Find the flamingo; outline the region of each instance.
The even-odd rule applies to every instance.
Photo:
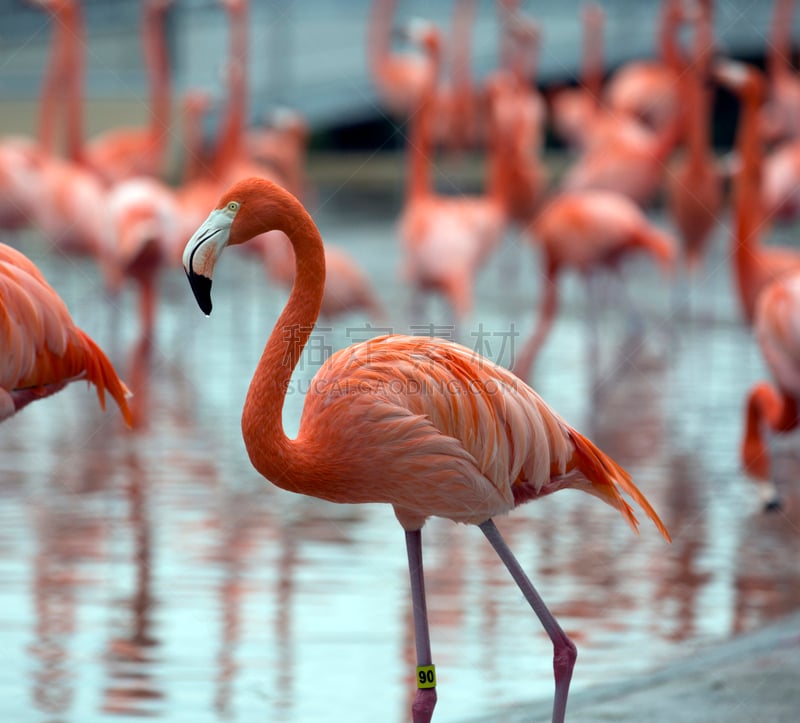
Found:
[[[693,44],[692,61],[680,76],[681,90],[684,101],[681,110],[687,141],[687,154],[676,164],[668,175],[667,187],[669,207],[682,239],[686,265],[689,270],[696,269],[701,262],[708,244],[710,233],[718,221],[723,201],[722,174],[711,149],[710,128],[710,94],[706,88],[710,54],[713,50],[713,44],[710,0],[706,0],[694,19],[695,33]]]
[[[460,323],[471,310],[473,280],[483,262],[500,241],[506,225],[505,169],[502,158],[503,150],[499,144],[501,137],[496,137],[491,152],[489,188],[485,195],[470,197],[437,195],[432,188],[430,157],[432,153],[431,124],[435,98],[435,84],[438,73],[436,69],[431,76],[431,82],[420,102],[420,107],[411,120],[406,187],[406,201],[399,220],[399,233],[404,247],[406,274],[411,285],[418,291],[436,291],[445,295],[451,306],[456,321]],[[424,23],[409,29],[412,39],[424,49],[434,70],[440,66],[441,37],[434,24]]]
[[[38,172],[38,193],[31,210],[34,221],[55,248],[64,253],[74,253],[100,258],[103,241],[102,210],[104,206],[105,190],[101,181],[96,175],[81,164],[82,152],[82,124],[80,79],[82,75],[83,24],[80,4],[74,0],[49,0],[44,4],[51,14],[58,38],[57,42],[65,51],[62,72],[68,87],[67,98],[67,139],[69,159],[45,156]]]
[[[800,78],[791,63],[791,40],[792,22],[795,0],[775,0],[769,40],[766,47],[766,54],[768,81],[768,90],[766,102],[759,113],[760,131],[765,141],[772,142],[796,139],[800,133]]]
[[[425,90],[431,84],[433,71],[426,57],[416,52],[395,53],[391,48],[393,17],[396,11],[397,0],[373,0],[368,23],[367,49],[368,53],[368,66],[373,78],[373,82],[381,102],[393,115],[405,118],[414,113]]]
[[[134,176],[147,175],[159,177],[163,174],[169,131],[171,98],[169,61],[164,30],[165,16],[173,0],[143,0],[142,34],[143,54],[148,71],[150,89],[149,110],[150,118],[147,128],[121,128],[113,129],[90,141],[84,149],[84,160],[108,185]]]
[[[612,75],[605,90],[605,100],[611,112],[615,115],[636,118],[655,130],[662,131],[674,123],[680,104],[678,79],[681,71],[681,60],[677,37],[684,14],[681,0],[663,0],[658,29],[658,42],[661,56],[660,60],[636,60],[625,65]]]
[[[0,347],[3,351],[0,361],[0,421],[5,420],[32,402],[56,393],[72,382],[83,379],[95,386],[101,408],[105,408],[105,392],[109,393],[118,405],[127,425],[131,425],[131,414],[127,404],[128,390],[101,349],[88,335],[75,325],[64,303],[33,262],[20,252],[0,242]]]
[[[208,315],[212,308],[210,291],[215,266],[225,247],[242,243],[263,232],[279,229],[289,236],[295,253],[296,279],[286,305],[269,338],[247,394],[242,419],[243,438],[254,468],[280,488],[338,503],[388,502],[405,531],[412,590],[419,686],[413,706],[414,723],[429,723],[436,701],[435,675],[432,662],[423,583],[421,529],[429,516],[478,525],[511,572],[554,644],[555,694],[552,721],[563,722],[576,649],[542,601],[491,519],[522,503],[568,487],[584,490],[618,509],[635,530],[638,522],[621,492],[631,496],[668,540],[670,536],[655,511],[619,465],[566,423],[534,391],[508,371],[460,345],[436,338],[390,335],[355,344],[332,355],[317,372],[306,398],[297,437],[291,441],[283,431],[282,410],[289,380],[318,316],[325,282],[324,246],[319,231],[300,202],[279,186],[266,179],[249,178],[232,185],[186,245],[182,262],[199,307]]]
[[[120,182],[111,189],[107,198],[108,221],[103,256],[109,290],[114,294],[118,293],[124,280],[129,277],[139,288],[141,330],[142,338],[151,338],[154,334],[158,279],[160,272],[176,255],[175,250],[182,242],[179,204],[172,189],[153,177],[139,177]]]
[[[736,139],[736,147],[740,160],[740,166],[733,180],[734,210],[733,259],[737,291],[745,320],[749,325],[753,321],[758,294],[769,282],[788,271],[800,268],[800,252],[792,248],[762,246],[761,240],[764,230],[765,218],[760,200],[762,184],[763,144],[758,131],[758,114],[764,95],[764,78],[755,67],[733,61],[721,61],[714,65],[713,74],[718,82],[738,96],[742,105]]]
[[[771,460],[764,432],[765,428],[774,433],[790,432],[800,426],[800,269],[771,282],[759,296],[755,311],[754,328],[764,358],[775,383],[763,381],[756,384],[749,392],[746,403],[745,430],[741,446],[741,458],[746,472],[763,484],[765,509],[776,509],[781,505],[776,489],[767,483],[771,476]]]
[[[630,254],[641,251],[651,254],[668,272],[671,268],[676,251],[676,242],[674,238],[651,223],[637,205],[623,195],[608,191],[563,192],[543,209],[533,225],[531,240],[541,246],[544,272],[542,298],[537,326],[514,362],[514,373],[523,378],[528,378],[537,355],[548,335],[554,321],[558,306],[558,279],[563,270],[570,267],[588,277],[602,267],[614,268]]]

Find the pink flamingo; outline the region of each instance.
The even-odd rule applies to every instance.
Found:
[[[3,351],[0,361],[0,421],[5,420],[32,402],[56,393],[73,381],[85,380],[95,386],[101,407],[105,407],[105,392],[109,393],[119,406],[126,423],[131,424],[131,416],[127,403],[128,390],[99,346],[84,332],[75,325],[64,303],[34,264],[19,251],[0,243],[0,341]]]
[[[768,91],[766,101],[759,113],[760,131],[765,141],[772,142],[796,139],[800,133],[800,78],[793,67],[791,57],[792,50],[791,43],[792,19],[794,11],[795,0],[775,0],[770,34],[766,47],[766,54],[768,81]]]
[[[169,135],[171,94],[169,61],[164,30],[166,12],[174,0],[144,0],[142,28],[143,57],[148,70],[150,96],[148,110],[150,118],[147,128],[119,128],[113,129],[88,142],[84,150],[84,161],[108,184],[136,176],[144,175],[162,177]]]
[[[534,588],[491,519],[524,502],[570,487],[583,490],[616,507],[635,529],[637,522],[622,492],[631,496],[668,540],[668,533],[653,509],[622,468],[560,418],[532,389],[506,370],[462,346],[439,339],[392,335],[353,345],[331,356],[312,380],[296,439],[289,439],[283,430],[282,410],[289,380],[318,317],[325,281],[325,260],[321,236],[311,217],[294,197],[272,182],[252,177],[229,188],[185,247],[183,264],[198,304],[207,315],[212,310],[210,292],[215,265],[224,249],[267,231],[280,230],[289,235],[295,254],[296,280],[287,303],[268,340],[248,392],[242,418],[243,437],[253,466],[265,477],[283,489],[339,503],[390,503],[406,533],[415,627],[419,688],[412,708],[414,723],[429,723],[436,701],[435,673],[432,662],[422,570],[421,528],[432,515],[478,525],[504,562],[544,626],[554,645],[555,695],[552,721],[563,722],[576,650]]]
[[[731,61],[721,61],[714,66],[713,74],[717,81],[738,96],[742,106],[736,140],[736,149],[740,159],[740,165],[733,182],[733,205],[734,215],[733,258],[736,286],[745,321],[752,324],[758,294],[771,281],[789,271],[800,268],[800,253],[792,248],[762,246],[761,240],[765,227],[765,217],[760,203],[762,188],[763,143],[758,132],[758,116],[765,90],[763,75],[754,67]]]
[[[764,427],[773,433],[785,433],[800,427],[800,269],[773,281],[760,294],[755,310],[754,329],[764,358],[775,382],[760,382],[750,390],[746,404],[745,431],[741,446],[741,457],[745,470],[762,484],[766,509],[777,509],[781,504],[774,484],[767,484],[771,477],[771,460]]]
[[[534,332],[523,347],[514,364],[514,373],[523,378],[528,378],[537,355],[550,331],[558,308],[558,285],[560,273],[567,268],[571,268],[588,277],[602,268],[614,268],[630,254],[641,251],[651,254],[668,272],[672,267],[676,248],[675,240],[648,221],[644,214],[631,200],[620,194],[607,191],[582,191],[562,193],[542,210],[533,227],[531,239],[542,248],[544,275],[538,322]]]
[[[705,253],[711,232],[718,221],[723,201],[722,174],[711,147],[711,97],[706,85],[708,79],[710,55],[713,50],[713,37],[710,0],[706,0],[696,14],[692,58],[680,78],[683,101],[681,112],[688,152],[671,170],[667,177],[668,200],[671,212],[682,239],[686,265],[689,270],[697,269]]]
[[[373,78],[373,82],[381,101],[393,116],[407,117],[415,112],[423,94],[432,81],[433,70],[425,56],[415,52],[396,53],[392,51],[391,44],[393,33],[393,18],[396,11],[397,0],[374,0],[370,11],[367,42],[368,66]]]
[[[677,35],[685,16],[681,0],[662,0],[661,15],[659,19],[658,38],[661,60],[636,60],[625,65],[612,75],[605,90],[605,101],[613,115],[633,117],[657,131],[663,131],[674,123],[679,107],[679,77],[681,70],[681,55]]]
[[[418,292],[435,291],[444,294],[451,305],[456,322],[462,321],[471,310],[473,280],[483,262],[500,241],[506,225],[504,175],[500,138],[496,138],[491,154],[492,158],[488,192],[483,196],[471,197],[437,195],[433,189],[431,162],[432,148],[431,126],[437,71],[431,73],[431,83],[421,99],[419,108],[411,120],[411,133],[409,141],[405,204],[399,222],[399,231],[405,253],[405,269],[409,282]],[[438,69],[440,60],[441,37],[434,25],[428,23],[412,27],[413,40],[424,49],[433,68]]]

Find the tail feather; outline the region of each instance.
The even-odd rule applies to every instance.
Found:
[[[105,410],[105,392],[108,391],[117,404],[127,425],[132,426],[132,416],[127,401],[131,394],[124,382],[120,379],[108,358],[99,346],[82,330],[78,329],[79,334],[85,346],[84,362],[85,366],[85,379],[96,387],[99,401],[101,408]]]
[[[632,508],[619,492],[626,492],[641,508],[652,521],[667,541],[671,542],[671,538],[665,526],[651,505],[635,485],[630,476],[624,469],[589,440],[571,428],[570,437],[575,449],[577,468],[590,484],[589,491],[620,511],[637,534],[639,523]]]

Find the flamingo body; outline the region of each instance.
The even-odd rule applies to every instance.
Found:
[[[211,311],[210,291],[214,268],[224,249],[271,230],[281,230],[291,239],[296,259],[295,282],[288,301],[268,341],[247,394],[242,419],[243,438],[253,466],[280,488],[340,503],[384,502],[390,504],[406,531],[419,665],[430,665],[430,649],[422,583],[420,529],[430,515],[479,525],[514,576],[554,643],[556,690],[553,721],[562,722],[576,649],[551,616],[489,518],[518,504],[567,487],[582,489],[615,506],[635,528],[632,509],[620,493],[627,492],[667,537],[666,530],[654,510],[617,464],[569,426],[517,377],[464,347],[444,340],[400,335],[381,337],[346,348],[330,357],[316,374],[305,402],[296,439],[289,439],[283,430],[282,410],[288,383],[320,311],[325,281],[325,257],[320,233],[301,204],[277,184],[253,177],[231,187],[185,247],[183,264],[198,303],[207,314]],[[435,689],[419,692],[412,710],[415,723],[429,723],[435,702]]]
[[[71,382],[84,379],[96,387],[100,405],[104,407],[106,390],[114,398],[129,425],[131,418],[126,399],[128,392],[105,355],[93,340],[74,324],[65,305],[34,264],[20,252],[0,243],[0,348],[4,349],[0,362],[0,421],[4,420],[31,402],[55,393]]]

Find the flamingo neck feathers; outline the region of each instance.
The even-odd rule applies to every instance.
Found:
[[[247,228],[252,235],[271,230],[282,230],[292,242],[295,258],[295,280],[286,305],[274,327],[262,354],[248,391],[242,418],[242,428],[245,444],[253,466],[264,476],[279,487],[294,491],[301,489],[315,463],[304,454],[304,446],[297,440],[290,440],[283,430],[282,409],[293,371],[307,342],[320,311],[325,279],[325,259],[322,239],[314,222],[299,202],[286,191],[268,181],[258,180],[270,191],[259,194],[258,206],[254,203],[249,209],[251,217],[265,220],[260,228]]]

